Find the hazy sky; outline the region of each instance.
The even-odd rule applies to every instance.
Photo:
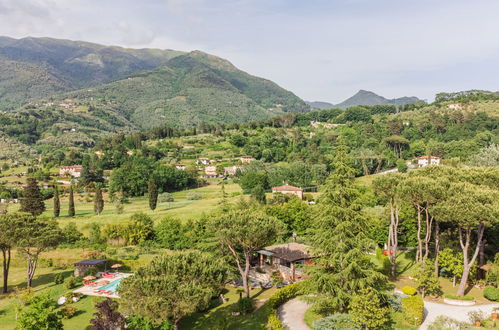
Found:
[[[147,47],[168,48],[188,51],[198,49],[226,58],[243,70],[255,75],[270,79],[306,100],[319,100],[337,103],[361,89],[371,90],[386,97],[414,96],[431,100],[436,92],[476,89],[499,90],[499,0],[256,0],[0,0],[0,34],[13,37],[42,36],[82,40],[138,48]]]

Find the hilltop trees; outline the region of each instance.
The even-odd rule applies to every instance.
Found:
[[[312,227],[310,240],[314,248],[313,253],[318,256],[315,260],[318,267],[309,269],[311,287],[319,294],[314,307],[319,313],[326,314],[336,311],[344,312],[348,310],[353,295],[359,293],[361,289],[368,287],[379,288],[383,286],[386,281],[385,277],[377,271],[375,265],[371,262],[367,253],[374,247],[374,243],[367,236],[368,225],[366,218],[361,210],[361,205],[358,198],[360,193],[354,182],[355,170],[349,166],[346,146],[340,146],[337,150],[333,163],[333,171],[327,180],[320,198],[315,223]]]
[[[253,210],[241,207],[240,209],[232,210],[228,211],[212,220],[209,226],[219,245],[225,251],[233,258],[241,275],[246,297],[249,297],[249,291],[248,276],[250,268],[250,263],[252,255],[258,250],[274,241],[280,233],[284,233],[285,229],[283,224],[275,218],[267,215],[259,210]]]
[[[23,196],[21,199],[21,205],[20,212],[26,212],[30,213],[35,216],[39,215],[45,211],[45,205],[42,199],[40,191],[37,180],[31,177],[27,179],[27,185],[23,191]]]
[[[122,281],[120,293],[123,311],[130,314],[140,315],[150,320],[157,325],[168,321],[178,329],[180,319],[186,315],[208,307],[211,298],[217,294],[226,280],[227,270],[223,262],[219,259],[204,253],[191,251],[192,252],[176,252],[155,258],[148,266],[140,268],[134,276],[129,277]]]

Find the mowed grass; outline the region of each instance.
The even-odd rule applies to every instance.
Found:
[[[223,305],[219,299],[213,299],[209,310],[202,313],[195,313],[181,320],[180,325],[180,329],[233,329],[242,330],[265,329],[269,310],[269,307],[266,302],[269,298],[276,290],[275,288],[267,289],[253,289],[250,293],[255,309],[252,313],[245,315],[232,315],[232,312],[236,311],[237,303],[239,299],[239,290],[232,287],[227,287],[224,295],[227,300]]]
[[[36,295],[41,294],[49,294],[55,300],[71,290],[65,289],[63,284],[54,284],[53,280],[56,274],[63,273],[66,277],[73,272],[69,269],[61,270],[54,270],[53,268],[41,267],[37,269],[33,284],[33,290]],[[80,301],[71,305],[79,310],[73,318],[63,320],[64,329],[84,329],[89,323],[95,310],[94,306],[97,301],[103,298],[95,297],[83,297]],[[14,301],[7,295],[0,295],[0,329],[14,329],[16,326],[16,315]],[[26,278],[25,280],[26,270],[24,267],[12,267],[9,280],[11,291],[15,287],[26,288]]]
[[[166,216],[174,217],[186,221],[189,219],[198,219],[219,207],[221,200],[221,186],[218,181],[213,180],[206,186],[172,193],[175,201],[171,202],[158,203],[156,210],[150,210],[147,196],[132,198],[129,199],[129,203],[124,204],[123,213],[119,214],[114,204],[110,203],[107,194],[104,196],[105,202],[104,210],[99,216],[95,215],[93,207],[93,195],[87,193],[79,194],[75,194],[75,203],[76,217],[68,217],[68,196],[61,197],[61,213],[58,219],[59,223],[63,226],[70,222],[74,222],[80,230],[85,231],[89,224],[94,223],[98,223],[102,225],[114,223],[125,223],[134,213],[141,212],[146,213],[156,221],[158,221]],[[228,202],[235,202],[241,198],[242,192],[238,184],[229,183],[224,185]],[[45,202],[47,208],[43,215],[49,216],[53,216],[53,204],[51,199]],[[187,193],[194,192],[201,194],[203,198],[199,200],[187,200]]]

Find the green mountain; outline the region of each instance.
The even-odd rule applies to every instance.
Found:
[[[27,102],[62,92],[91,87],[125,77],[136,72],[152,69],[166,63],[170,59],[183,53],[178,51],[170,50],[146,49],[129,49],[111,46],[106,46],[80,41],[74,41],[46,38],[31,38],[16,39],[5,37],[0,37],[0,110],[12,110]]]
[[[369,105],[367,106],[376,105],[398,105],[413,104],[417,103],[421,101],[418,97],[404,97],[393,99],[388,99],[382,96],[376,94],[370,91],[363,90],[359,90],[356,94],[342,102],[338,104],[334,105],[334,107],[345,109],[352,106],[363,105]]]
[[[7,64],[0,68],[0,111],[0,131],[28,145],[35,143],[60,147],[92,145],[99,136],[117,133],[123,133],[165,125],[176,128],[194,127],[202,123],[211,124],[239,123],[269,118],[284,113],[309,111],[310,107],[298,97],[268,80],[253,76],[238,69],[227,60],[198,51],[187,53],[153,50],[133,50],[64,40],[27,38],[19,40],[0,37],[0,60]],[[27,50],[22,50],[15,56],[14,48]],[[83,50],[76,52],[79,44]]]

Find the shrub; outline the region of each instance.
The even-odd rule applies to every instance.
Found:
[[[412,296],[416,294],[417,292],[418,291],[414,288],[410,286],[404,286],[402,289],[402,291],[404,294]]]
[[[161,194],[160,194],[158,198],[158,201],[162,203],[165,202],[174,202],[174,198],[172,194],[166,192]]]
[[[237,305],[237,310],[242,314],[248,314],[252,312],[253,310],[253,303],[251,299],[247,298],[240,298]]]
[[[295,283],[289,285],[276,291],[269,299],[269,304],[271,308],[275,309],[287,301],[301,294],[302,294],[304,286],[303,281]]]
[[[66,306],[61,307],[61,313],[63,318],[65,319],[69,319],[74,316],[77,312],[77,308],[73,306],[68,305],[64,305]]]
[[[348,314],[337,313],[328,316],[324,318],[318,320],[313,323],[313,330],[348,330],[359,329],[354,323],[351,316]]]
[[[54,278],[54,282],[56,285],[64,283],[64,275],[61,273],[57,274],[56,274]]]
[[[475,298],[470,296],[459,296],[449,295],[445,295],[445,298],[456,300],[468,301],[472,301],[476,299]]]
[[[402,310],[402,297],[401,297],[397,295],[388,295],[388,303],[395,313],[396,312],[401,312]]]
[[[483,296],[487,299],[491,301],[499,301],[499,289],[492,286],[487,286],[484,290],[483,292]]]
[[[186,199],[189,200],[201,200],[203,198],[202,194],[194,192],[189,192],[188,194],[187,192]]]
[[[64,287],[67,289],[73,289],[78,286],[81,282],[81,278],[72,276],[70,276],[65,280]]]
[[[458,329],[463,330],[472,328],[472,326],[471,326],[465,322],[460,322],[456,320],[446,316],[441,315],[436,318],[434,322],[429,325],[427,329],[430,330],[443,330],[443,329],[447,330]]]
[[[284,330],[284,328],[280,320],[274,310],[273,312],[268,318],[267,324],[266,328],[269,330]]]
[[[390,309],[382,304],[379,294],[373,288],[365,288],[367,289],[362,289],[358,295],[354,295],[350,304],[350,314],[354,323],[359,326],[364,326],[370,329],[386,328],[391,319],[390,318]]]
[[[421,325],[424,315],[424,302],[420,296],[413,296],[402,299],[402,305],[403,313],[406,320],[411,324],[417,326]]]
[[[402,173],[406,173],[408,169],[408,167],[404,160],[400,159],[396,161],[396,164],[397,170]]]
[[[468,312],[468,317],[471,323],[480,322],[481,322],[487,318],[487,317],[483,311],[475,310],[477,311],[472,311]]]

